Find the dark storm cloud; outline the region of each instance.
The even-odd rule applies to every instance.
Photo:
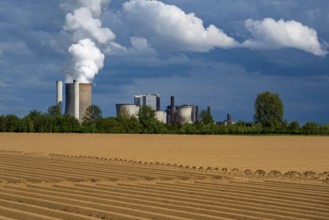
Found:
[[[321,123],[329,122],[328,106],[329,60],[328,56],[314,56],[316,50],[307,49],[303,46],[286,47],[272,39],[271,44],[275,43],[276,49],[264,48],[248,48],[238,47],[227,49],[207,44],[207,48],[196,40],[186,43],[176,36],[163,36],[156,32],[146,32],[145,27],[152,27],[152,20],[137,23],[128,18],[123,6],[124,0],[113,0],[100,17],[104,27],[110,28],[116,36],[115,45],[102,48],[106,53],[104,67],[94,80],[93,97],[94,103],[100,105],[105,115],[115,115],[114,104],[122,102],[132,102],[132,97],[135,93],[156,92],[161,93],[162,107],[169,103],[169,95],[175,95],[178,104],[197,104],[204,108],[208,105],[212,106],[215,119],[224,120],[226,113],[232,113],[234,120],[252,120],[253,110],[253,102],[258,92],[269,90],[280,94],[285,104],[287,120],[314,121]],[[55,100],[55,80],[63,78],[62,66],[68,55],[67,50],[71,42],[70,36],[62,29],[65,19],[65,14],[59,6],[63,1],[40,0],[26,1],[2,0],[0,4],[0,114],[9,113],[23,115],[32,109],[46,110]],[[321,0],[308,1],[292,0],[237,0],[233,1],[219,0],[163,0],[163,4],[171,4],[182,11],[182,17],[194,12],[194,17],[202,21],[201,33],[212,25],[240,44],[249,39],[265,42],[246,27],[244,22],[249,18],[256,22],[261,22],[271,17],[276,25],[281,18],[283,26],[290,20],[299,22],[301,26],[316,30],[319,44],[327,51],[329,39],[329,2]],[[178,30],[170,34],[174,34],[184,29],[184,25]],[[266,33],[262,27],[258,26],[262,33]],[[170,46],[169,42],[180,47]]]

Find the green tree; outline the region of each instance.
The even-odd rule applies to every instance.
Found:
[[[4,115],[0,115],[0,132],[5,132],[6,130],[5,120],[5,116]]]
[[[297,122],[299,121],[292,121],[288,126],[288,130],[290,134],[300,134],[301,132],[301,128],[299,123]]]
[[[102,116],[102,111],[100,107],[96,105],[91,105],[86,109],[85,113],[82,118],[82,124],[87,127],[95,129],[97,124],[101,120]]]
[[[154,110],[149,106],[141,106],[138,112],[138,117],[139,121],[143,126],[145,128],[149,127],[151,123],[155,121],[155,110]]]
[[[199,118],[199,122],[202,124],[214,124],[214,120],[212,116],[209,111],[205,110],[202,110],[200,113]]]
[[[162,133],[167,131],[166,126],[162,123],[158,121],[155,117],[155,110],[154,110],[149,106],[141,106],[138,113],[138,119],[143,128],[143,133]]]
[[[321,129],[320,125],[314,122],[307,122],[302,128],[302,133],[306,135],[312,135],[319,134],[320,132],[320,127]]]
[[[32,120],[29,116],[25,116],[22,120],[23,131],[26,132],[33,132],[34,130],[34,125]]]
[[[254,104],[255,111],[254,120],[257,123],[261,123],[264,127],[268,127],[277,128],[282,126],[283,122],[284,107],[279,95],[279,94],[267,91],[258,94]]]
[[[21,121],[16,115],[10,114],[8,115],[6,115],[5,118],[4,123],[5,121],[5,131],[8,132],[17,132],[21,131]]]
[[[56,117],[58,121],[57,121],[59,129],[59,132],[70,133],[80,132],[81,131],[81,127],[79,122],[74,116],[68,115],[64,115],[60,117]]]
[[[60,107],[57,105],[52,105],[54,106],[50,106],[48,109],[48,113],[49,115],[54,117],[56,116],[60,116],[61,114]]]

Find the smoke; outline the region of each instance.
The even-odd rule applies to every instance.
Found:
[[[71,60],[70,60],[73,65],[69,65],[65,73],[66,77],[66,81],[73,82],[71,81],[76,80],[79,82],[91,82],[101,68],[102,70],[105,56],[101,53],[100,49],[96,47],[95,43],[89,39],[84,39],[75,44],[71,45],[68,50],[71,55]]]
[[[102,12],[102,10],[109,2],[109,0],[72,0],[61,5],[62,9],[68,12],[65,17],[65,23],[62,29],[72,34],[72,44],[69,48],[68,51],[70,55],[64,66],[65,82],[71,82],[75,79],[82,83],[91,83],[96,75],[104,66],[104,55],[99,46],[108,44],[115,39],[115,34],[108,28],[102,27],[102,23],[99,18]]]

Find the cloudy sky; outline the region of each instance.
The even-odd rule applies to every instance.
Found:
[[[267,90],[279,94],[285,106],[285,117],[287,121],[298,120],[301,124],[311,120],[322,124],[329,123],[329,1],[325,0],[203,0],[165,0],[159,1],[137,0],[1,0],[0,5],[0,114],[14,114],[24,117],[32,108],[45,112],[49,106],[55,104],[55,80],[61,80],[69,82],[75,77],[84,82],[93,81],[93,104],[99,105],[103,111],[103,116],[115,116],[115,103],[132,103],[134,94],[149,93],[159,93],[161,97],[161,106],[163,110],[169,104],[171,95],[176,96],[176,104],[189,104],[198,105],[204,109],[209,105],[216,121],[224,120],[227,113],[231,113],[234,120],[252,121],[254,111],[253,104],[258,93]]]

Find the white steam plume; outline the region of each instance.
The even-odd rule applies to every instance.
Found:
[[[108,28],[103,28],[101,22],[98,18],[101,14],[102,10],[109,2],[109,0],[72,0],[67,3],[61,5],[64,9],[68,11],[63,28],[66,31],[72,34],[72,39],[73,43],[68,50],[70,57],[67,61],[64,67],[65,81],[70,82],[77,80],[82,83],[91,83],[96,75],[104,66],[104,55],[98,47],[97,44],[106,45],[115,39],[115,34]]]
[[[245,26],[252,34],[253,38],[247,40],[242,44],[246,47],[253,48],[278,48],[287,47],[299,49],[313,54],[319,56],[324,56],[328,53],[323,47],[319,41],[317,34],[317,32],[313,29],[303,25],[302,23],[293,20],[287,21],[281,19],[277,21],[271,18],[266,18],[262,21],[256,21],[249,19],[245,21]]]
[[[103,68],[104,58],[105,56],[101,53],[100,49],[96,47],[95,43],[89,39],[84,39],[75,44],[71,45],[68,50],[72,57],[64,72],[66,76],[66,81],[73,82],[71,81],[76,80],[79,82],[88,83],[86,82],[91,82],[99,70]]]

